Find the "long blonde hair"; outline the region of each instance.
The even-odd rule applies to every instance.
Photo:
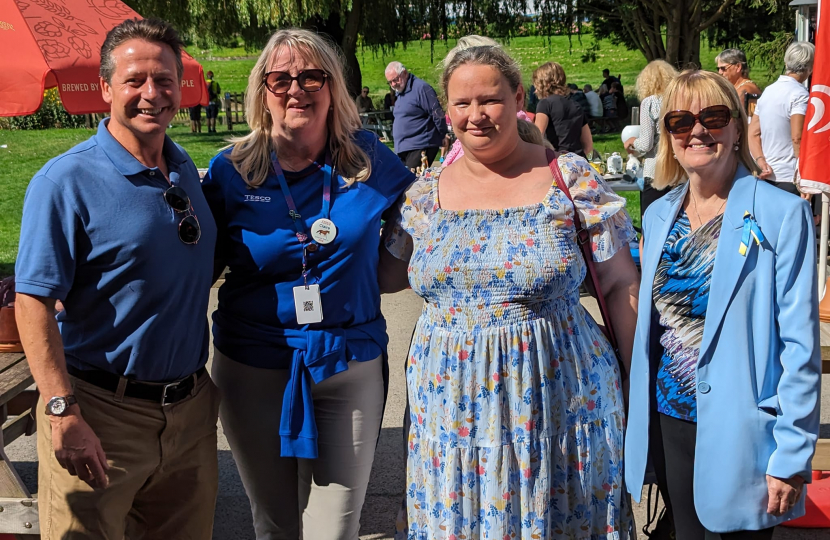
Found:
[[[441,84],[445,100],[448,100],[448,84],[453,73],[463,65],[469,64],[489,66],[498,70],[507,81],[511,91],[516,92],[522,85],[521,72],[518,63],[499,46],[483,45],[459,50],[456,46],[454,54],[445,60],[445,66],[441,78]],[[521,139],[526,142],[542,146],[551,147],[540,131],[533,123],[522,119],[517,119],[517,130]]]
[[[654,60],[645,67],[638,76],[636,82],[636,88],[639,100],[643,100],[648,97],[654,95],[661,95],[670,82],[678,76],[678,71],[670,64],[664,60]]]
[[[664,92],[660,115],[661,123],[667,112],[686,109],[696,97],[703,106],[724,105],[739,113],[737,118],[732,118],[739,130],[739,136],[737,156],[740,162],[751,172],[756,175],[760,171],[749,151],[747,122],[747,117],[734,86],[726,79],[718,74],[699,70],[686,70],[668,84]],[[672,146],[672,135],[667,133],[660,137],[656,161],[655,176],[652,183],[656,190],[677,186],[687,179],[687,175],[675,156]]]
[[[332,107],[327,120],[329,143],[334,165],[347,184],[364,181],[371,175],[371,159],[355,140],[356,133],[362,128],[355,102],[349,96],[344,75],[344,64],[336,48],[320,35],[307,30],[291,28],[280,30],[272,35],[259,57],[249,77],[245,103],[246,119],[252,131],[247,135],[231,139],[231,161],[249,187],[256,188],[263,184],[271,170],[270,152],[278,150],[271,134],[273,121],[265,103],[266,88],[263,80],[273,56],[281,49],[286,48],[293,54],[297,54],[326,72],[328,76],[326,85],[331,94]]]

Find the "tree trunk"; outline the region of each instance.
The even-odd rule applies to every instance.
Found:
[[[361,93],[362,77],[359,62],[356,55],[357,40],[360,24],[363,6],[363,0],[352,0],[352,8],[347,15],[341,42],[341,48],[345,58],[346,66],[346,77],[347,85],[350,93],[354,98]]]

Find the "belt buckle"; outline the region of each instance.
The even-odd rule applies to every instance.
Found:
[[[167,403],[167,398],[168,390],[172,388],[174,389],[178,387],[183,381],[178,381],[170,383],[164,385],[161,400],[161,406],[171,405],[173,403]]]

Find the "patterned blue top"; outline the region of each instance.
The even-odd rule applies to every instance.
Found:
[[[686,211],[681,211],[665,243],[653,285],[654,304],[660,315],[660,324],[666,329],[659,340],[664,350],[657,369],[656,387],[657,409],[660,413],[692,422],[696,421],[696,408],[695,375],[708,301],[712,271],[722,222],[722,214],[692,232]]]

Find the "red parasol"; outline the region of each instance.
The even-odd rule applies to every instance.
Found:
[[[806,193],[830,193],[830,177],[827,173],[827,156],[830,149],[830,91],[830,30],[820,26],[820,19],[830,17],[830,13],[823,13],[830,10],[830,1],[819,1],[817,27],[815,45],[814,69],[811,82],[810,99],[800,147],[799,165],[800,171],[800,189]]]
[[[18,116],[32,114],[40,108],[45,88],[57,87],[64,107],[70,114],[85,114],[109,111],[109,106],[103,101],[99,82],[100,48],[108,31],[126,19],[142,17],[119,0],[0,0],[0,116]],[[182,57],[184,66],[181,107],[187,107],[208,103],[208,93],[201,65],[183,50]]]

